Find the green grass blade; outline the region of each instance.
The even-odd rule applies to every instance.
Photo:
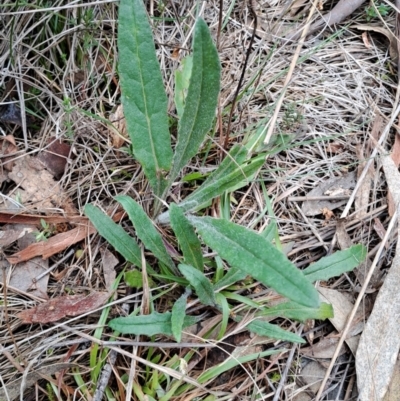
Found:
[[[257,319],[247,325],[246,328],[250,331],[258,335],[281,340],[288,341],[296,343],[305,343],[306,341],[296,334],[287,331],[283,329],[276,325]]]
[[[134,155],[140,163],[155,193],[160,196],[166,185],[162,176],[163,172],[170,169],[172,161],[172,153],[168,123],[167,108],[167,99],[158,62],[156,56],[152,34],[145,8],[142,0],[121,0],[119,7],[119,30],[118,34],[119,70],[123,106]]]
[[[201,244],[192,226],[186,218],[181,208],[174,204],[171,204],[170,209],[171,226],[174,231],[184,257],[185,263],[194,267],[203,273],[204,270],[204,265],[201,247]]]
[[[187,279],[190,284],[194,289],[201,303],[205,305],[216,306],[216,301],[215,294],[211,283],[204,274],[193,267],[188,265],[183,264],[179,264],[178,267],[183,276]]]
[[[367,253],[366,248],[361,244],[359,245],[355,245],[345,250],[337,252],[329,256],[322,258],[305,269],[303,273],[310,282],[314,282],[318,280],[327,280],[333,277],[338,276],[345,272],[352,270],[365,260]]]
[[[113,221],[110,217],[106,215],[99,209],[91,204],[87,204],[84,210],[86,215],[90,220],[100,235],[110,243],[116,250],[119,253],[129,262],[138,267],[142,267],[141,254],[140,249],[134,238],[133,238],[126,233],[122,227]]]
[[[184,294],[183,293],[180,297],[174,304],[172,308],[171,321],[171,329],[174,336],[177,342],[181,342],[182,330],[186,314],[185,311],[186,311],[187,299],[190,293],[190,287],[188,292],[187,290]]]
[[[162,313],[154,312],[148,315],[136,316],[121,317],[113,319],[109,322],[109,326],[114,330],[121,332],[123,334],[145,335],[150,336],[158,334],[172,335],[171,316],[171,312]],[[196,323],[200,319],[192,316],[185,316],[183,324],[183,328],[187,327]]]
[[[261,312],[257,313],[257,316],[283,317],[300,321],[304,321],[310,319],[319,320],[323,320],[333,317],[333,310],[332,305],[325,303],[320,304],[319,308],[308,308],[293,302],[286,302],[277,305],[270,308],[264,308]]]
[[[189,221],[193,224],[206,244],[215,251],[232,266],[240,269],[265,285],[270,287],[289,299],[302,305],[315,308],[319,306],[319,298],[318,293],[309,281],[288,259],[263,237],[253,231],[225,220],[203,217],[189,217]]]
[[[127,213],[134,226],[137,235],[143,243],[145,247],[151,251],[157,259],[158,259],[172,270],[177,273],[177,270],[173,261],[169,255],[165,247],[161,236],[154,226],[152,220],[147,215],[139,204],[130,197],[122,195],[120,196],[116,196],[115,198],[122,206]]]
[[[178,138],[173,161],[173,165],[170,176],[171,181],[177,177],[180,171],[186,164],[197,152],[206,135],[211,129],[215,114],[220,87],[220,64],[217,51],[212,39],[208,28],[206,24],[202,19],[198,19],[195,27],[193,45],[193,60],[190,81],[186,98],[183,115],[178,128]]]
[[[219,376],[225,372],[232,369],[237,366],[254,360],[260,358],[262,358],[282,352],[282,350],[268,350],[263,352],[250,354],[248,355],[236,358],[231,357],[224,362],[216,366],[212,367],[200,375],[197,381],[202,384],[207,382]]]
[[[226,334],[229,321],[230,317],[230,307],[228,302],[225,296],[220,293],[216,293],[215,295],[217,303],[222,313],[222,317],[220,325],[220,328],[217,336],[217,340],[221,340]]]

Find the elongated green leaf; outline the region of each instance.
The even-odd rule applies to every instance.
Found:
[[[267,356],[276,354],[281,352],[284,350],[268,350],[263,352],[250,354],[248,355],[236,358],[232,357],[228,358],[225,362],[209,369],[200,375],[198,379],[197,379],[200,384],[205,383],[212,379],[219,376],[223,373],[234,368],[239,365],[245,363],[255,360],[259,358],[263,358]]]
[[[184,110],[185,100],[187,95],[187,91],[189,86],[193,62],[193,56],[186,56],[181,62],[181,70],[175,70],[175,84],[174,99],[177,112],[179,120],[181,119]]]
[[[152,34],[145,8],[142,0],[121,0],[119,6],[119,26],[118,39],[119,61],[119,72],[122,95],[122,102],[128,130],[132,144],[133,153],[142,166],[147,177],[153,189],[157,195],[161,194],[166,184],[162,177],[162,171],[170,169],[172,161],[172,152],[168,125],[167,106],[167,98],[165,93],[161,74],[155,51]]]
[[[220,325],[220,329],[218,334],[217,336],[217,340],[221,340],[226,334],[227,329],[229,320],[230,318],[230,307],[228,302],[226,298],[220,293],[216,293],[215,295],[217,304],[218,304],[222,313],[222,317]]]
[[[314,282],[318,280],[327,280],[333,277],[338,276],[345,272],[352,270],[365,260],[367,253],[366,248],[362,244],[358,245],[355,245],[346,250],[340,251],[326,257],[321,258],[320,260],[312,264],[307,268],[303,270],[303,273],[310,282]]]
[[[175,303],[172,308],[171,321],[171,327],[172,333],[178,343],[181,341],[182,331],[186,314],[185,312],[186,310],[187,299],[191,291],[186,291],[181,296]]]
[[[212,306],[216,305],[216,301],[214,291],[210,281],[206,278],[204,274],[193,267],[188,265],[183,264],[179,264],[178,267],[183,276],[187,279],[190,284],[195,290],[198,297],[201,303]]]
[[[153,252],[154,256],[158,258],[162,262],[176,272],[177,272],[175,265],[168,253],[165,247],[161,236],[154,226],[151,220],[140,205],[130,197],[121,195],[114,198],[123,206],[134,226],[137,235],[143,243],[146,248]]]
[[[265,157],[259,157],[253,159],[248,163],[244,165],[236,166],[235,170],[226,175],[220,177],[216,180],[211,176],[195,191],[191,194],[182,202],[179,205],[185,212],[190,211],[197,211],[211,202],[211,200],[219,196],[226,191],[232,192],[246,185],[248,185],[253,178],[255,174],[264,163]]]
[[[228,299],[237,301],[239,304],[243,305],[247,305],[252,308],[259,309],[262,307],[262,304],[258,303],[245,296],[241,295],[236,292],[224,291],[219,292]]]
[[[325,303],[320,304],[319,308],[308,308],[293,302],[287,302],[276,305],[270,308],[264,308],[261,312],[257,313],[257,316],[261,316],[282,317],[296,320],[300,321],[304,321],[310,319],[314,319],[323,320],[333,317],[333,310],[332,305]]]
[[[203,273],[204,270],[204,265],[201,247],[201,244],[192,226],[186,218],[181,208],[180,208],[174,204],[170,204],[170,210],[171,226],[174,231],[177,238],[186,263],[196,268]]]
[[[193,45],[193,62],[190,81],[187,95],[185,101],[185,106],[182,118],[178,127],[178,139],[173,160],[173,166],[171,170],[170,179],[172,181],[178,176],[180,171],[186,164],[197,152],[207,133],[210,131],[215,114],[220,86],[220,65],[217,51],[212,39],[208,28],[206,24],[202,19],[198,19],[195,26]]]
[[[248,330],[258,335],[281,340],[288,341],[296,343],[305,343],[306,341],[296,334],[287,331],[283,329],[276,325],[257,319],[250,323],[246,326]]]
[[[149,315],[135,316],[121,317],[113,319],[109,322],[109,326],[114,330],[121,332],[123,334],[145,335],[150,336],[158,334],[172,335],[171,316],[171,312],[162,313],[154,312]],[[183,328],[187,327],[196,323],[200,319],[192,316],[185,316]]]
[[[267,240],[255,232],[225,220],[204,217],[200,218],[191,216],[189,220],[196,228],[206,244],[215,251],[232,266],[240,269],[265,285],[271,287],[284,296],[302,305],[315,308],[319,306],[319,298],[318,293],[312,285],[298,269],[280,252]]]
[[[248,184],[265,161],[265,155],[260,155],[246,162],[247,150],[241,144],[233,147],[228,156],[223,161],[219,167],[210,175],[198,189],[191,194],[182,202],[178,206],[185,212],[199,210],[207,205],[216,197],[227,191],[234,191]],[[169,212],[165,212],[158,217],[158,223],[165,224],[170,221]]]
[[[101,210],[90,204],[85,205],[85,213],[101,236],[105,239],[128,261],[138,267],[142,267],[141,254],[140,249],[134,238],[133,238],[126,233],[122,227],[116,223],[108,216],[104,214]]]

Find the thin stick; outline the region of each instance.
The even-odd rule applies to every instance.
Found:
[[[251,14],[253,18],[254,24],[252,35],[250,41],[246,54],[245,60],[243,64],[241,75],[235,92],[228,120],[228,126],[226,131],[224,140],[223,149],[226,150],[228,146],[231,124],[233,113],[235,109],[238,96],[243,83],[245,73],[248,62],[252,49],[257,28],[258,20],[257,15],[254,8],[253,0],[249,0],[249,9]]]
[[[350,195],[337,196],[333,196],[325,195],[323,196],[301,196],[289,197],[286,199],[290,202],[312,201],[331,201],[344,200],[348,200],[350,197]]]
[[[312,17],[317,7],[318,0],[314,0],[309,14],[300,39],[291,63],[287,74],[281,94],[279,98],[272,117],[269,122],[269,126],[266,137],[264,141],[265,144],[268,144],[273,133],[280,110],[282,106],[283,100],[294,70],[306,37],[310,27]]]

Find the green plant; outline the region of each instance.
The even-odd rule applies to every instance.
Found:
[[[108,325],[117,332],[151,336],[161,334],[172,336],[179,342],[184,328],[197,322],[202,317],[186,315],[186,303],[189,295],[193,290],[201,304],[210,306],[220,314],[218,339],[224,337],[230,318],[257,334],[294,342],[304,343],[302,338],[271,323],[272,318],[280,317],[301,320],[324,319],[333,315],[331,305],[320,303],[318,294],[312,283],[318,280],[325,280],[354,268],[365,258],[366,252],[364,246],[358,245],[324,258],[301,272],[281,251],[276,224],[272,223],[262,234],[229,221],[229,210],[225,210],[225,219],[193,215],[203,210],[217,197],[229,198],[229,194],[251,182],[265,161],[267,152],[256,153],[251,150],[254,144],[246,143],[234,145],[219,166],[188,196],[178,204],[169,203],[169,210],[160,214],[162,202],[166,201],[171,187],[190,159],[196,155],[207,135],[212,129],[219,91],[220,69],[218,55],[207,26],[201,18],[197,20],[194,32],[192,62],[186,62],[181,73],[175,74],[178,93],[175,97],[179,120],[178,125],[177,142],[173,151],[168,127],[167,100],[156,55],[150,26],[141,0],[122,0],[120,4],[118,45],[120,56],[119,75],[121,80],[122,100],[134,156],[140,163],[154,193],[153,215],[149,216],[138,202],[128,196],[119,195],[115,198],[125,210],[134,227],[136,236],[158,261],[158,265],[147,265],[147,273],[155,280],[178,283],[185,289],[168,312],[159,313],[153,300],[151,314],[141,316],[136,309],[130,316],[112,319]],[[129,262],[140,269],[143,265],[142,254],[139,243],[120,226],[95,206],[87,204],[84,211],[100,234]],[[235,292],[235,285],[245,289],[256,281],[271,288],[288,300],[272,307],[267,302],[258,302]],[[205,371],[198,379],[198,383],[204,383],[236,365],[258,358],[259,354],[230,360],[223,364]],[[170,224],[182,253],[182,257],[170,257],[165,240],[156,228],[156,224]],[[171,382],[162,399],[168,400],[171,395],[184,392],[188,385],[177,381]],[[154,397],[167,375],[159,375],[151,393]],[[205,261],[202,250],[205,245],[218,255]],[[204,264],[216,267],[214,277],[207,277],[204,272]],[[271,208],[266,195],[266,211]],[[230,267],[226,272],[223,262]],[[250,313],[253,319],[247,320]]]
[[[388,15],[392,7],[384,3],[377,3],[369,6],[365,9],[366,14],[366,18],[368,22],[376,18],[380,17],[384,17]]]
[[[42,230],[37,232],[34,232],[35,238],[37,242],[42,241],[46,241],[53,233],[53,229],[44,219],[40,219],[41,227],[42,225]]]

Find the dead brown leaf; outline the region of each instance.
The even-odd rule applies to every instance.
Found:
[[[82,240],[87,236],[96,232],[95,228],[89,223],[86,225],[77,227],[66,232],[58,234],[50,238],[46,242],[43,241],[32,244],[25,249],[13,254],[6,259],[10,262],[8,263],[14,264],[29,260],[36,256],[40,256],[45,259],[64,250],[70,246]]]
[[[34,215],[22,213],[18,210],[8,211],[1,210],[0,213],[0,223],[7,223],[18,224],[16,223],[27,224],[40,225],[41,220],[45,220],[49,224],[60,224],[64,223],[75,224],[87,224],[89,221],[89,219],[83,216],[78,215],[56,216],[48,216]]]
[[[68,144],[58,139],[53,137],[48,140],[48,145],[43,151],[39,153],[38,158],[43,164],[50,173],[57,179],[61,178],[65,170],[67,163],[69,157],[71,152],[71,146]]]
[[[378,235],[381,240],[385,237],[386,231],[386,230],[381,222],[378,218],[374,218],[374,222],[373,227],[375,231]],[[390,244],[385,244],[387,250]]]
[[[391,155],[392,159],[394,162],[397,168],[400,166],[400,134],[398,133],[396,133],[395,137],[395,141],[392,148]]]
[[[118,260],[109,250],[101,248],[100,252],[101,252],[103,272],[105,284],[105,288],[109,291],[110,291],[115,280],[116,276],[115,266],[117,266],[119,262]]]
[[[335,216],[333,211],[327,208],[323,208],[322,211],[323,217],[324,215],[325,220],[331,220]]]
[[[2,164],[3,168],[7,171],[11,171],[13,165],[12,160],[12,155],[16,153],[18,149],[16,145],[14,137],[12,135],[8,135],[6,136],[0,140],[1,148],[0,153],[2,157]]]
[[[22,291],[27,292],[43,299],[48,299],[47,288],[49,277],[48,273],[39,279],[36,279],[43,273],[47,271],[48,267],[48,260],[44,260],[39,256],[30,260],[19,263],[13,268],[10,279],[9,285]],[[32,232],[27,234],[18,240],[18,245],[19,249],[25,249],[32,244],[36,244],[36,240],[34,235]],[[35,226],[19,225],[15,225],[15,227],[27,228],[33,231],[37,228]]]
[[[298,376],[301,380],[301,387],[298,383],[293,383],[294,386],[288,386],[288,393],[293,392],[289,399],[292,401],[309,401],[313,400],[315,395],[326,372],[326,368],[316,361],[309,361],[301,370]]]
[[[370,41],[369,40],[367,32],[363,32],[362,35],[362,39],[364,44],[367,49],[370,49],[371,47]]]
[[[329,336],[322,339],[319,342],[308,347],[303,347],[299,352],[301,355],[313,358],[322,359],[328,359],[332,358],[335,352],[339,339],[339,338],[336,332],[336,336]],[[347,352],[345,347],[342,347],[340,356],[341,355]]]
[[[334,310],[334,317],[329,319],[335,328],[340,334],[344,328],[345,328],[349,314],[350,314],[354,306],[352,302],[347,298],[345,294],[338,291],[322,287],[318,287],[318,291],[320,295],[321,300],[331,304]],[[353,324],[346,341],[353,354],[355,355],[357,349],[358,337],[357,335],[361,332],[364,326],[364,316],[362,310],[359,310],[353,322]]]
[[[124,144],[128,137],[128,133],[127,133],[125,117],[123,112],[123,108],[122,104],[117,107],[114,113],[110,114],[109,119],[113,124],[116,130],[110,130],[109,132],[112,139],[112,146],[117,149],[121,148]]]
[[[50,238],[45,242],[40,242],[30,245],[25,249],[10,256],[7,259],[9,263],[14,264],[31,259],[36,256],[41,256],[44,260],[64,250],[70,246],[81,241],[89,235],[93,234],[97,231],[91,223],[90,223],[88,219],[80,218],[87,222],[71,230],[56,235]],[[113,219],[115,221],[119,221],[125,213],[121,211],[114,214]],[[48,220],[52,220],[51,216]]]
[[[43,324],[57,321],[63,318],[78,316],[98,308],[106,302],[110,295],[108,292],[94,292],[89,295],[70,295],[54,298],[44,303],[38,305],[33,308],[18,313],[17,316],[24,324],[41,323]]]
[[[372,32],[376,32],[381,34],[385,36],[389,41],[389,47],[390,55],[393,61],[397,63],[398,58],[399,54],[398,53],[396,36],[390,31],[387,29],[380,26],[374,25],[355,25],[354,28],[365,31]]]
[[[35,231],[35,228],[31,227],[26,227],[22,225],[14,225],[8,224],[2,227],[1,226],[0,235],[0,247],[4,248],[5,247],[11,244],[28,233]]]
[[[14,165],[8,176],[25,191],[21,193],[21,202],[24,204],[30,204],[36,208],[47,209],[61,208],[67,213],[74,214],[78,214],[78,212],[70,199],[50,173],[46,171],[38,159],[29,155],[25,156],[14,161]]]
[[[332,178],[320,183],[312,190],[307,195],[309,198],[325,196],[339,196],[350,195],[350,191],[355,188],[356,180],[355,182],[356,177],[354,172],[352,172],[342,176]],[[333,210],[347,203],[347,200],[308,200],[302,203],[302,210],[306,216],[312,216],[320,214],[322,210],[326,209]]]

